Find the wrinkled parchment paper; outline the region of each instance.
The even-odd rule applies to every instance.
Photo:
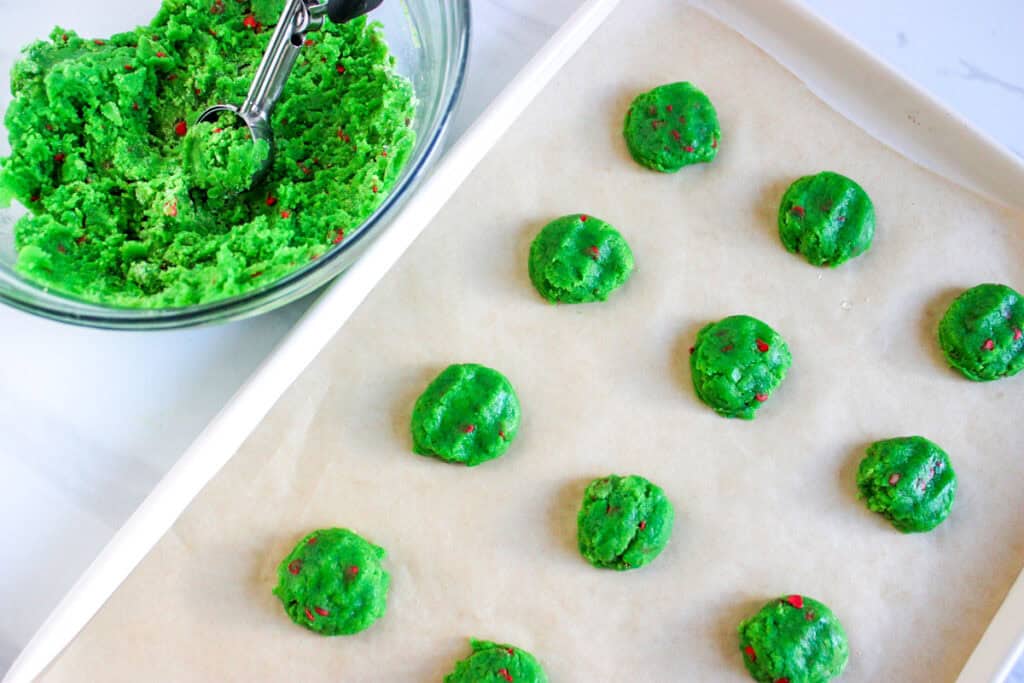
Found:
[[[987,203],[898,157],[827,108],[769,57],[728,29],[675,1],[625,3],[533,105],[241,449],[48,672],[45,680],[438,681],[468,650],[469,635],[512,642],[537,654],[553,681],[747,681],[734,635],[737,622],[772,597],[797,591],[829,603],[849,631],[848,681],[949,681],[956,675],[1024,561],[1021,413],[1024,378],[973,384],[946,368],[934,341],[937,320],[958,290],[988,280],[1024,287],[1024,215]],[[360,636],[325,639],[292,625],[271,593],[278,561],[310,529],[334,525],[352,528],[388,550],[392,585],[386,617]],[[506,373],[518,390],[525,416],[519,437],[504,458],[473,470],[413,455],[407,425],[414,400],[430,379],[450,362],[486,363]],[[702,324],[739,311],[763,318],[787,339],[795,360],[789,377],[752,423],[721,418],[696,400],[690,382],[686,351]],[[962,483],[951,518],[932,534],[903,536],[855,499],[854,473],[866,445],[877,438],[922,433],[947,449]],[[575,517],[586,481],[610,473],[639,473],[662,485],[677,509],[674,539],[654,564],[629,574],[595,570],[575,550]],[[528,244],[546,221],[570,212],[589,212],[618,226],[634,248],[638,270],[607,304],[555,307],[542,302],[527,279]],[[793,178],[827,168],[856,178],[874,198],[879,226],[872,251],[834,271],[815,268],[782,249],[774,226],[778,199]],[[725,136],[716,162],[666,176],[639,168],[627,155],[620,133],[623,114],[636,92],[673,80],[691,80],[707,92],[719,111]]]

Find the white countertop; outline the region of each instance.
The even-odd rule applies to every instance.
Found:
[[[3,356],[8,360],[0,377],[0,547],[0,673],[6,668],[84,568],[202,428],[306,308],[301,302],[266,316],[236,324],[179,332],[135,334],[94,331],[58,325],[0,306]],[[1019,155],[1024,156],[1024,45],[1020,38],[1024,6],[1019,0],[904,0],[898,4],[888,0],[805,0],[813,9]],[[552,32],[580,4],[578,0],[473,0],[474,20],[470,75],[452,133],[459,135]],[[0,14],[9,1],[0,0]]]

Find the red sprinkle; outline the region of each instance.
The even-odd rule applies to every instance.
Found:
[[[54,161],[59,164],[61,164],[65,161],[66,157],[64,153],[61,152],[54,155]]]
[[[768,398],[767,394],[758,393],[756,394],[755,395],[755,400],[759,402],[765,402]]]
[[[244,18],[243,22],[243,26],[254,29],[260,24],[251,13]]]
[[[729,352],[734,349],[734,345],[732,344],[728,344],[724,346],[721,350],[726,353]]]
[[[307,545],[313,545],[317,543],[318,539],[316,536],[312,536],[314,537],[310,537],[307,541]]]
[[[501,439],[505,439],[506,437],[505,432],[503,431],[499,431],[499,436]]]
[[[94,39],[93,41],[95,45],[102,46],[105,44],[105,41],[97,39]]]
[[[315,45],[315,41],[312,39],[308,39],[308,38],[304,41],[304,45],[308,47],[309,46],[311,46]]]
[[[666,111],[671,113],[673,110],[673,105],[670,104],[666,106]]]
[[[138,111],[139,110],[139,106],[138,103],[134,103],[133,102],[132,107],[134,111]]]
[[[600,255],[600,248],[595,245],[588,248],[588,251],[591,255],[594,260],[598,259]]]
[[[156,52],[156,57],[160,58],[164,58],[167,56],[164,52],[160,51]]]
[[[164,211],[165,215],[172,217],[177,217],[178,213],[177,201],[172,201],[164,204]]]
[[[514,680],[512,676],[506,668],[502,668],[496,673],[500,676],[505,680],[511,682]]]
[[[62,39],[65,44],[68,40],[68,35],[66,34],[62,34]]]
[[[752,646],[747,645],[743,650],[746,656],[753,662],[757,661],[757,656],[755,651]]]
[[[80,245],[85,243],[88,239],[87,235],[83,234],[83,235],[76,239],[76,244]]]
[[[386,149],[381,151],[381,156],[384,157],[388,157]]]
[[[378,193],[378,187],[375,183],[372,187],[373,194],[374,193]]]
[[[888,484],[893,486],[897,484],[902,476],[898,473],[894,473],[890,475],[888,480]]]
[[[581,214],[579,217],[581,222],[586,222],[588,219],[588,215],[584,214]]]
[[[652,129],[657,130],[659,126],[664,125],[665,121],[660,119],[656,119],[651,121]]]
[[[807,610],[805,613],[805,620],[810,621],[808,622],[813,621],[816,617],[816,613],[812,610]]]
[[[194,91],[194,92],[196,96],[200,96],[201,95],[201,91],[199,88],[195,88]]]
[[[677,141],[681,141],[681,135],[679,131],[674,129],[671,132],[672,137]]]
[[[300,573],[302,566],[302,561],[297,559],[288,564],[288,571],[293,575],[297,575]]]
[[[638,528],[642,531],[646,529],[647,525],[646,521],[645,520],[641,520],[638,525]]]
[[[789,604],[798,609],[802,609],[804,604],[803,599],[801,595],[793,594],[795,595],[788,595],[785,599]]]
[[[46,125],[45,123],[45,129],[52,132],[54,129],[54,128],[51,124],[47,123]]]
[[[174,130],[175,134],[181,137],[186,136],[188,129],[187,123],[183,120],[179,120],[175,125]]]
[[[652,105],[652,106],[649,107],[648,112],[649,116],[654,117],[657,113],[657,111],[656,107]]]
[[[125,64],[123,68],[127,71],[131,71],[135,68],[133,66],[129,64]]]
[[[271,207],[275,205],[278,201],[276,197],[272,196],[268,196],[266,199],[266,205]]]
[[[790,679],[788,678],[778,678],[780,679],[776,679],[773,683],[790,683]]]
[[[717,148],[718,144],[718,140],[717,138],[713,138],[711,145],[712,148]]]
[[[1024,332],[1019,328],[1014,328],[1013,337],[1013,341],[1018,341],[1024,336]]]
[[[476,429],[475,425],[471,424],[469,424],[462,428],[463,433],[468,434],[472,434]]]
[[[57,249],[61,254],[65,254],[66,252],[66,248],[62,245],[58,245]]]
[[[40,196],[37,194],[30,196],[30,202],[37,202],[40,200]]]
[[[315,618],[309,608],[305,608],[305,615],[309,621],[313,621],[316,619]]]
[[[515,651],[513,648],[509,647],[504,649],[509,656],[513,656],[515,655]]]
[[[328,610],[322,607],[315,607],[314,610],[318,615],[323,616],[327,616],[331,613]]]
[[[358,575],[359,571],[360,571],[358,566],[353,565],[347,568],[346,573],[347,577],[353,578]]]
[[[349,137],[343,130],[339,128],[337,132],[337,137],[341,139],[345,142],[350,142],[350,138]]]
[[[982,346],[983,350],[989,351],[993,350],[995,345],[993,339],[986,339]]]
[[[255,272],[250,275],[251,279],[255,279],[259,277],[263,274],[263,271],[259,271]]]
[[[340,64],[336,65],[336,70],[338,74],[343,74],[347,71],[346,70],[344,66]]]
[[[803,218],[805,215],[805,209],[799,205],[795,205],[791,208],[790,213],[798,217]]]
[[[695,351],[695,347],[691,346],[690,348],[689,346],[689,354],[692,355]]]
[[[221,133],[223,132],[223,128],[217,127],[218,128],[214,128],[213,131],[215,133]]]
[[[756,339],[756,344],[758,351],[763,352],[761,353],[767,352],[771,347],[765,342],[761,338]]]
[[[172,73],[167,76],[167,80],[169,81],[173,81],[177,80],[178,76],[177,75]]]
[[[689,152],[693,152],[695,147],[688,145],[684,147],[684,151]]]
[[[338,229],[333,240],[333,244],[339,244],[344,240],[345,234],[343,229]]]
[[[214,1],[209,11],[213,14],[223,14],[224,10],[223,0],[214,0]]]
[[[280,213],[280,214],[283,219],[287,219],[290,218],[291,214],[289,211],[285,210]]]

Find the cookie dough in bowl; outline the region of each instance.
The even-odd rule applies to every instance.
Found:
[[[242,103],[284,0],[231,1],[165,0],[153,20],[135,29],[136,20],[116,20],[128,3],[115,0],[102,6],[111,15],[101,36],[78,34],[73,26],[59,26],[44,41],[41,34],[10,31],[27,49],[16,57],[0,56],[0,68],[12,73],[13,99],[5,105],[3,137],[10,142],[9,156],[0,161],[0,222],[11,227],[0,234],[0,299],[33,312],[80,324],[135,328],[172,327],[229,319],[271,309],[323,285],[356,259],[373,231],[419,178],[436,150],[462,82],[468,26],[467,3],[385,3],[370,15],[310,32],[271,119],[275,141],[272,166],[263,181],[245,190],[243,167],[255,163],[231,137],[230,127],[204,137],[196,117],[213,103]],[[225,176],[209,161],[224,161]],[[64,0],[50,7],[60,17]]]

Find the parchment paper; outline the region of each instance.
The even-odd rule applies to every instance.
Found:
[[[746,681],[734,628],[766,600],[785,593],[805,593],[828,603],[844,623],[852,646],[847,681],[952,681],[1024,561],[1021,514],[1024,495],[1019,418],[1024,378],[973,384],[946,368],[934,341],[937,320],[958,290],[988,280],[1024,286],[1023,215],[979,199],[898,157],[822,104],[769,57],[723,26],[675,1],[650,1],[624,4],[523,117],[243,447],[49,671],[45,680],[438,681],[468,650],[469,635],[512,642],[537,654],[553,681]],[[306,531],[332,525],[352,528],[387,549],[392,582],[387,616],[360,636],[328,639],[292,625],[271,593],[278,561]],[[517,387],[525,415],[519,437],[505,457],[472,470],[413,455],[407,425],[413,401],[428,381],[448,363],[473,361],[500,368]],[[690,382],[686,351],[701,324],[740,311],[765,319],[788,340],[795,361],[788,378],[753,422],[722,419],[696,400]],[[575,518],[585,482],[610,472],[643,474],[664,487],[677,509],[676,531],[668,548],[650,567],[627,573],[595,570],[575,549]],[[855,499],[854,473],[865,446],[874,439],[922,433],[947,449],[962,483],[952,516],[931,534],[903,536]],[[616,224],[633,246],[638,267],[631,281],[605,304],[555,307],[542,302],[527,280],[526,259],[530,241],[545,221],[569,212],[587,212]],[[793,178],[827,168],[856,178],[874,198],[879,226],[872,251],[834,271],[815,268],[781,248],[774,225],[778,199]],[[719,111],[725,136],[716,162],[668,176],[644,170],[629,159],[620,134],[623,113],[636,92],[673,80],[691,80],[707,92]]]

